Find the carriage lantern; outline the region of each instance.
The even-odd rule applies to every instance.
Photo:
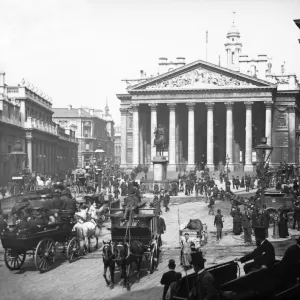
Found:
[[[9,154],[9,156],[14,165],[16,169],[16,172],[19,172],[21,169],[22,164],[25,160],[27,156],[27,154],[26,153],[22,151],[22,146],[20,140],[17,140],[17,141],[14,147],[14,151]]]

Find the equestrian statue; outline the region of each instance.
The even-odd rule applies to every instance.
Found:
[[[163,127],[160,123],[159,126],[156,128],[155,129],[154,133],[155,137],[154,142],[154,146],[152,147],[156,147],[156,155],[159,156],[163,156],[164,149],[165,145],[165,132]]]

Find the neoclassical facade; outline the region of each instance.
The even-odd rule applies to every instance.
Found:
[[[162,69],[159,76],[147,78],[143,77],[137,80],[127,80],[127,93],[116,95],[121,101],[121,137],[122,143],[121,166],[125,168],[132,168],[139,164],[150,164],[155,152],[153,145],[155,127],[160,124],[165,128],[166,136],[165,156],[168,160],[168,173],[170,174],[184,167],[191,169],[205,161],[211,172],[223,168],[228,155],[230,169],[251,172],[256,159],[254,147],[259,144],[262,137],[267,137],[268,144],[272,145],[274,149],[271,158],[271,164],[278,164],[282,160],[295,165],[299,163],[298,139],[299,113],[299,87],[295,74],[286,74],[283,69],[280,75],[271,74],[271,66],[265,55],[259,55],[257,59],[249,59],[245,56],[240,55],[241,45],[237,28],[233,24],[227,35],[228,41],[225,45],[227,58],[227,68],[200,60],[186,65],[183,58],[178,58],[178,65],[173,62],[168,63],[165,58],[160,58],[159,65]]]

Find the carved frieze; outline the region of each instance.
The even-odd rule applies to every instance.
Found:
[[[277,128],[286,128],[287,126],[286,115],[281,113],[277,115],[276,120],[277,124]]]
[[[156,89],[171,88],[192,87],[194,88],[206,86],[211,87],[239,86],[253,86],[251,83],[234,78],[214,72],[199,67],[196,69],[191,71],[170,79],[156,83],[152,85],[147,86],[146,89]]]

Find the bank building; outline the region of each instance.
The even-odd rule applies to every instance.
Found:
[[[260,141],[262,137],[267,137],[267,143],[273,146],[273,151],[269,162],[275,166],[284,161],[295,165],[299,163],[299,135],[300,131],[299,118],[299,84],[295,75],[285,73],[283,65],[280,74],[276,75],[272,73],[272,64],[266,55],[258,55],[255,59],[242,54],[242,45],[238,28],[233,22],[227,33],[225,47],[227,62],[227,66],[223,67],[201,60],[186,64],[184,57],[178,57],[175,62],[171,62],[164,58],[159,58],[159,74],[154,77],[146,78],[141,70],[141,78],[134,80],[124,80],[127,84],[127,90],[125,94],[116,94],[121,103],[120,107],[121,117],[121,168],[130,169],[140,164],[150,165],[153,158],[156,154],[156,149],[153,145],[155,128],[161,124],[165,129],[165,137],[166,141],[164,155],[168,160],[168,177],[172,178],[182,169],[193,169],[198,166],[205,163],[211,171],[217,171],[224,168],[226,157],[229,157],[229,170],[234,171],[252,172],[254,167],[256,158],[254,148]]]

